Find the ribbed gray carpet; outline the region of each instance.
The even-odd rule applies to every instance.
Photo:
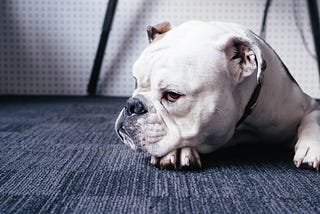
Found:
[[[163,171],[150,165],[148,155],[141,153],[135,153],[119,141],[114,131],[114,123],[116,116],[125,100],[119,98],[57,97],[0,97],[0,213],[114,213],[320,213],[320,172],[295,168],[291,161],[293,153],[285,148],[271,148],[263,146],[242,146],[219,151],[209,156],[202,157],[204,166],[203,171],[191,172]]]

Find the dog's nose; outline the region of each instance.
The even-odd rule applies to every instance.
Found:
[[[126,107],[127,113],[130,115],[136,114],[138,115],[143,114],[147,112],[147,110],[141,101],[136,98],[130,98],[127,100]]]

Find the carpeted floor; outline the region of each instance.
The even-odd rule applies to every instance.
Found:
[[[204,170],[194,172],[164,171],[150,165],[148,155],[141,153],[135,153],[119,141],[114,130],[114,121],[124,102],[123,98],[85,97],[0,97],[0,213],[151,213],[320,213],[320,172],[304,169],[296,169],[292,163],[293,152],[285,148],[274,148],[258,145],[253,147],[241,146],[218,151],[210,156],[203,157]]]

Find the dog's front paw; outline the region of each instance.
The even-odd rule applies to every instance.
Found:
[[[173,170],[171,169],[178,170],[191,170],[200,169],[201,167],[201,162],[200,157],[197,151],[193,148],[187,147],[185,147],[180,149],[174,150],[164,156],[159,158],[154,156],[151,157],[151,164],[158,166],[162,169],[168,169]]]
[[[306,164],[311,168],[313,168],[319,170],[320,160],[320,142],[312,141],[301,141],[301,140],[296,144],[295,149],[295,151],[294,162],[296,166],[296,167],[300,167],[302,164]]]

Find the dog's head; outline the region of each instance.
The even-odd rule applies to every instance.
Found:
[[[170,30],[170,23],[163,23],[147,29],[150,45],[146,48],[133,66],[133,75],[136,80],[136,88],[118,117],[116,124],[116,130],[123,141],[135,150],[144,150],[154,156],[162,156],[175,149],[187,146],[194,147],[209,139],[214,144],[221,145],[233,135],[233,130],[240,115],[236,108],[237,96],[242,92],[236,92],[238,86],[250,76],[256,81],[260,74],[259,66],[261,59],[259,50],[252,40],[247,37],[246,33],[239,30],[239,27],[232,27],[240,32],[230,29],[222,24],[216,24],[192,21]]]

